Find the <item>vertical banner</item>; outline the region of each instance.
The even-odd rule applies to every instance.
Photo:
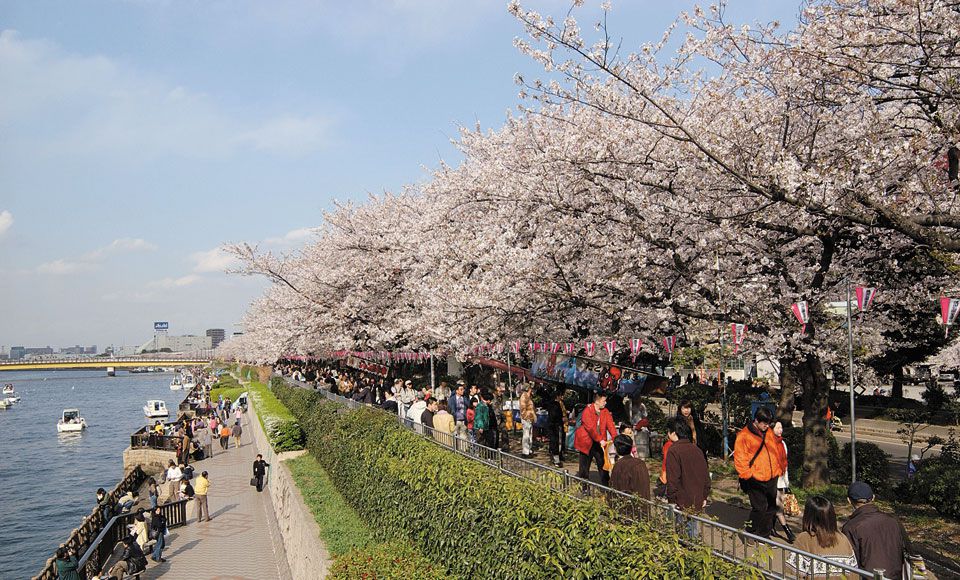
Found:
[[[617,344],[616,340],[604,341],[604,347],[608,354],[612,361],[613,354],[617,351]]]
[[[731,323],[731,330],[734,347],[734,354],[737,354],[745,338],[745,334],[747,330],[747,325],[740,323]]]
[[[559,352],[560,347],[560,343],[555,342],[551,342],[550,345],[550,352],[555,354],[555,353]]]
[[[639,338],[630,339],[631,360],[634,362],[639,354],[643,343],[643,340]]]
[[[792,310],[795,316],[801,324],[801,334],[805,334],[805,328],[809,321],[809,313],[807,301],[800,301],[792,305]]]
[[[859,312],[862,313],[868,310],[877,292],[877,288],[873,287],[868,287],[858,286],[855,290],[856,293],[857,305]]]
[[[665,351],[672,357],[672,355],[675,349],[676,341],[676,335],[671,335],[663,339],[663,343]]]
[[[945,329],[945,336],[947,336],[949,331],[949,327],[954,323],[960,311],[960,299],[945,297],[941,297],[940,301],[941,309],[941,319]]]
[[[584,342],[584,347],[587,357],[593,357],[596,349],[596,342],[589,341]]]
[[[565,343],[564,346],[564,354],[567,355],[573,355],[575,351],[576,345],[573,343]]]

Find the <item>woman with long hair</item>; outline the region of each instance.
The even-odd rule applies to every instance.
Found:
[[[823,561],[792,553],[788,559],[788,564],[806,577],[821,579],[846,577],[845,571],[841,568],[830,564],[840,564],[853,567],[857,567],[857,560],[852,546],[846,536],[838,530],[835,508],[829,500],[821,496],[811,496],[806,500],[802,523],[802,530],[793,545],[798,549],[823,558]]]
[[[691,440],[703,453],[706,458],[705,442],[703,438],[703,430],[702,425],[691,400],[683,400],[678,407],[676,417],[687,423],[691,430],[692,436]]]

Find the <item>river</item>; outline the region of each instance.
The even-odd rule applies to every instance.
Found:
[[[184,391],[171,391],[168,387],[174,373],[131,374],[120,370],[116,377],[107,377],[104,370],[0,372],[0,384],[12,383],[23,400],[9,409],[0,409],[0,560],[0,579],[27,579],[39,572],[43,564],[96,504],[95,491],[100,487],[110,490],[123,476],[122,452],[129,444],[129,435],[146,422],[142,409],[148,399],[163,399],[173,414],[184,395]],[[56,424],[64,408],[79,408],[89,427],[82,433],[57,435]]]

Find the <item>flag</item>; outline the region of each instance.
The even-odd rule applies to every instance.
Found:
[[[596,342],[590,341],[584,341],[584,347],[587,357],[592,357],[595,351],[596,347]]]
[[[615,352],[617,348],[617,344],[615,340],[604,341],[604,347],[611,358]]]
[[[862,313],[868,310],[877,292],[877,288],[873,287],[865,287],[859,286],[855,288],[856,294],[858,310]]]
[[[573,355],[575,350],[576,345],[573,343],[565,343],[564,346],[564,354],[569,355]]]
[[[945,328],[945,336],[948,334],[949,328],[955,321],[960,311],[960,299],[944,297],[941,297],[940,301],[941,307],[941,313],[942,323]]]
[[[669,355],[673,355],[672,354],[675,348],[676,342],[676,335],[670,335],[672,336],[664,337],[663,342],[664,348]]]
[[[738,353],[739,348],[743,343],[747,329],[747,325],[740,323],[732,323],[731,326],[732,337],[734,345],[734,354]]]
[[[642,346],[643,340],[639,338],[630,338],[631,360],[635,361],[640,352]]]
[[[808,305],[806,301],[801,301],[792,305],[792,310],[795,316],[801,324],[801,334],[805,334],[805,328],[809,321],[809,316]]]
[[[551,342],[550,345],[550,352],[554,354],[558,352],[560,348],[560,344],[556,342]]]
[[[518,354],[520,353],[521,345],[521,341],[518,340],[514,340],[512,344],[512,349],[514,354]]]

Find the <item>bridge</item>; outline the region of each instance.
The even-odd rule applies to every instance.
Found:
[[[209,364],[214,358],[208,353],[190,353],[181,355],[152,354],[148,355],[124,357],[70,357],[43,359],[19,360],[10,360],[0,361],[0,371],[47,370],[72,369],[106,369],[129,368],[156,366],[192,366]]]

